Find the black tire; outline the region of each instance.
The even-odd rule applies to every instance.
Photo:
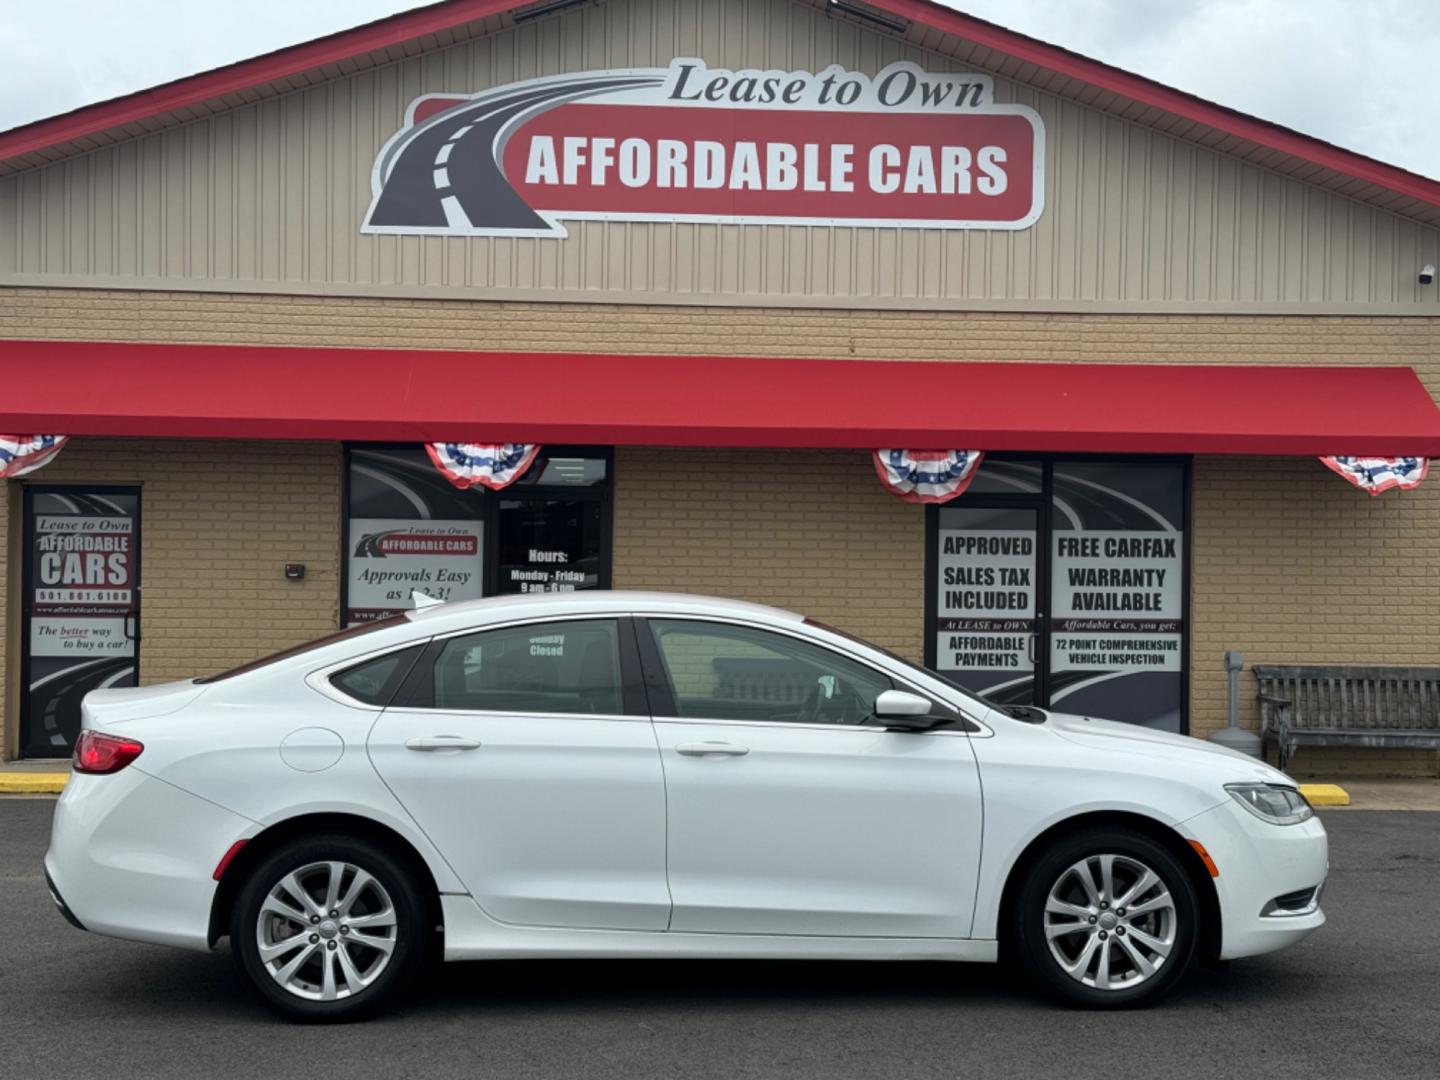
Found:
[[[1012,912],[1011,934],[1016,953],[1033,982],[1051,996],[1070,1005],[1086,1008],[1122,1008],[1152,1004],[1176,984],[1190,966],[1200,935],[1200,907],[1191,879],[1175,855],[1163,845],[1142,833],[1116,828],[1088,830],[1062,837],[1033,861],[1026,872]],[[1174,903],[1172,916],[1160,910],[1121,920],[1104,896],[1100,858],[1115,855],[1112,899],[1121,897],[1140,875],[1135,863],[1153,872]],[[1077,929],[1057,937],[1056,949],[1074,964],[1080,963],[1086,948],[1095,947],[1093,958],[1080,969],[1081,979],[1069,973],[1054,953],[1047,937],[1047,907],[1052,889],[1059,887],[1069,902],[1095,909],[1097,922],[1092,925],[1089,918],[1065,913],[1049,917],[1068,926],[1072,918]],[[1070,869],[1085,862],[1102,898],[1096,905],[1084,899],[1079,876]],[[1168,952],[1162,956],[1136,936],[1135,931],[1170,940]],[[1155,968],[1147,977],[1132,957],[1132,949]],[[1116,983],[1140,977],[1134,984],[1100,989],[1095,983],[1112,980]],[[1120,929],[1128,929],[1128,940],[1112,927],[1102,935],[1102,925],[1113,920]],[[1104,980],[1100,975],[1100,964],[1112,953]],[[1153,886],[1136,898],[1159,896]]]
[[[397,999],[413,982],[425,965],[428,939],[428,906],[407,859],[389,848],[364,839],[342,834],[322,834],[294,839],[267,855],[252,869],[236,897],[229,930],[232,953],[239,968],[266,1003],[290,1018],[311,1023],[358,1019]],[[345,958],[360,975],[368,975],[384,956],[382,949],[363,944],[366,935],[390,937],[390,953],[368,983],[331,1000],[313,1000],[280,984],[261,955],[261,913],[268,896],[289,875],[310,868],[299,880],[313,901],[322,901],[327,872],[314,867],[329,863],[346,864],[371,876],[379,890],[365,885],[352,910],[371,915],[393,911],[393,928],[354,930],[340,918],[298,931],[295,920],[270,916],[264,932],[284,941],[295,931],[296,943],[291,951],[271,961],[277,969],[309,948],[311,959],[302,963],[294,978],[311,981],[315,991],[323,993],[324,964],[339,964],[339,956],[326,957],[323,950],[336,953],[342,940],[346,942]],[[348,869],[341,874],[341,882],[353,885],[359,876]],[[329,972],[338,987],[346,978],[338,965]]]

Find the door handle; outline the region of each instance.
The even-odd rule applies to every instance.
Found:
[[[404,745],[408,750],[424,752],[456,752],[476,749],[481,747],[481,741],[453,735],[436,735],[428,737],[417,737],[406,740]]]
[[[676,745],[676,751],[679,755],[700,757],[715,756],[730,756],[735,757],[747,755],[749,751],[748,747],[722,742],[701,742],[699,743],[684,743]]]

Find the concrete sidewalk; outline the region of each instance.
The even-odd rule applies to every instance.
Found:
[[[1396,779],[1362,780],[1343,780],[1340,785],[1350,796],[1349,806],[1324,806],[1323,810],[1350,811],[1364,810],[1381,811],[1423,811],[1440,812],[1440,779]]]

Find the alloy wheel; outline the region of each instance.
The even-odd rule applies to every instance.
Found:
[[[256,929],[259,958],[269,976],[290,994],[312,1001],[332,1001],[352,997],[373,983],[388,966],[397,944],[398,928],[395,906],[383,885],[366,870],[347,861],[312,862],[285,875],[269,890],[260,908]]]
[[[1137,858],[1116,854],[1098,854],[1080,860],[1063,871],[1047,895],[1045,907],[1045,938],[1052,956],[1069,977],[1086,986],[1101,990],[1120,990],[1136,987],[1150,980],[1165,965],[1176,943],[1177,921],[1176,903],[1160,875]]]

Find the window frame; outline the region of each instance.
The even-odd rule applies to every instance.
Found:
[[[512,619],[449,631],[432,637],[390,701],[389,708],[443,715],[486,717],[522,717],[538,719],[637,720],[649,721],[649,715],[632,617],[625,612],[595,612]],[[535,712],[508,710],[441,708],[434,704],[434,666],[451,640],[496,631],[541,627],[557,623],[596,622],[615,622],[619,658],[621,713]]]
[[[600,568],[596,587],[593,591],[611,589],[613,577],[615,453],[613,446],[585,444],[545,444],[541,449],[545,455],[603,459],[606,471],[604,482],[587,486],[545,485],[521,486],[515,483],[497,492],[481,487],[469,488],[478,508],[470,520],[480,523],[483,543],[480,577],[482,598],[523,595],[499,592],[499,530],[500,502],[506,499],[568,499],[598,502],[600,506]],[[339,603],[336,623],[342,630],[347,627],[345,620],[349,605],[350,561],[349,535],[351,516],[351,479],[354,451],[369,451],[403,448],[424,450],[424,443],[361,441],[342,442],[340,501],[338,511]],[[564,593],[542,594],[560,596]]]
[[[957,508],[969,506],[1036,508],[1041,513],[1036,535],[1048,541],[1053,537],[1054,491],[1054,466],[1068,464],[1137,464],[1178,466],[1181,474],[1181,528],[1186,552],[1182,562],[1182,633],[1179,701],[1180,735],[1191,735],[1192,631],[1194,556],[1194,476],[1195,456],[1170,454],[993,452],[986,455],[986,460],[1040,462],[1042,480],[1040,493],[1018,492],[1013,494],[983,493],[968,502],[965,494],[948,504],[930,504],[925,507],[922,629],[924,666],[936,671],[938,603],[935,586],[938,572],[938,540],[941,512],[947,506]],[[1051,608],[1050,556],[1047,550],[1041,554],[1037,584],[1037,599],[1043,599],[1047,613]],[[1047,689],[1051,656],[1049,633],[1039,654],[1045,668]],[[1060,712],[1050,704],[1048,691],[1043,702],[1031,707]],[[989,707],[1000,709],[998,702]]]
[[[427,641],[419,640],[402,647],[375,654],[326,672],[323,679],[331,691],[352,704],[381,711],[388,707],[408,678],[409,673],[425,654]],[[380,694],[380,704],[364,701],[345,689],[336,681],[355,669],[385,660],[393,656],[399,656],[412,651],[416,654],[407,663],[403,661],[387,678]]]
[[[959,707],[943,700],[937,694],[866,658],[807,634],[760,622],[698,613],[648,612],[635,615],[637,641],[644,672],[644,685],[653,719],[677,723],[768,727],[803,730],[820,730],[842,732],[883,733],[886,729],[882,725],[867,723],[848,725],[829,723],[804,723],[797,721],[683,717],[679,715],[668,672],[651,621],[705,622],[787,637],[829,652],[871,670],[889,681],[892,689],[901,689],[925,697],[934,709],[954,715],[954,725],[929,731],[906,734],[972,737],[992,734],[987,727]]]

